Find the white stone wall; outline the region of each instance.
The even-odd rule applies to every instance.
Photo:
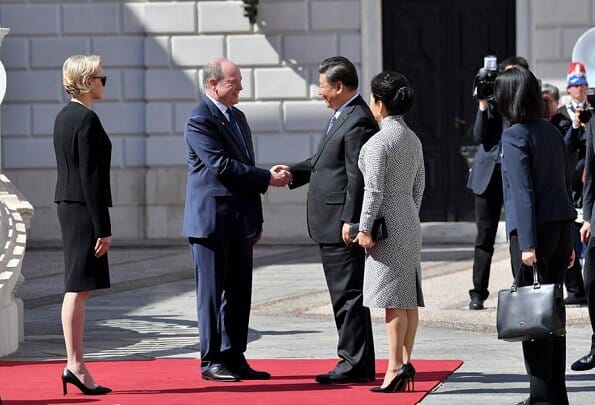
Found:
[[[537,76],[544,81],[557,85],[562,93],[566,91],[566,73],[568,65],[571,61],[573,48],[578,38],[587,30],[595,26],[595,0],[518,0],[517,13],[517,33],[519,54],[526,55]],[[595,86],[595,82],[590,85]]]
[[[7,98],[1,108],[2,169],[37,209],[30,232],[31,240],[60,239],[53,199],[55,175],[51,136],[54,116],[67,100],[60,84],[60,69],[65,57],[75,53],[96,53],[102,55],[104,67],[109,78],[104,100],[94,106],[113,141],[113,189],[115,206],[112,211],[114,236],[119,239],[154,239],[179,237],[185,189],[183,130],[186,117],[198,100],[201,66],[212,57],[225,56],[240,64],[244,78],[244,89],[240,106],[246,113],[253,130],[258,164],[264,167],[274,163],[297,161],[313,153],[324,125],[331,114],[317,97],[317,63],[326,56],[342,54],[352,59],[365,75],[364,85],[381,67],[381,0],[261,0],[258,9],[258,23],[252,28],[243,16],[242,2],[237,0],[150,1],[80,0],[0,0],[0,25],[12,29],[0,50],[8,75]],[[517,0],[517,53],[526,56],[538,76],[565,89],[565,74],[574,43],[595,21],[595,0]],[[296,191],[272,190],[264,196],[266,240],[306,240],[305,211],[305,188]]]
[[[253,28],[243,15],[242,1],[108,1],[0,0],[0,24],[12,29],[1,50],[8,74],[7,96],[2,109],[2,168],[36,208],[30,235],[32,240],[59,239],[59,229],[52,201],[55,178],[55,162],[51,142],[54,116],[67,100],[61,88],[61,66],[65,58],[74,53],[101,54],[108,81],[104,100],[94,106],[113,142],[112,179],[115,206],[112,212],[113,234],[120,239],[175,238],[180,234],[186,180],[183,133],[186,116],[198,100],[202,65],[213,57],[226,56],[241,66],[244,79],[240,108],[246,112],[254,134],[257,163],[265,168],[276,162],[294,162],[310,156],[317,144],[321,130],[331,114],[317,97],[317,64],[325,57],[338,54],[346,55],[361,68],[360,0],[261,0],[258,9],[258,22]],[[304,190],[273,190],[264,197],[266,239],[307,239]]]

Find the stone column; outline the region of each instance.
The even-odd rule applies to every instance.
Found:
[[[6,89],[6,73],[3,65],[0,59],[0,106],[4,98],[5,93]],[[9,32],[9,28],[0,28],[0,47],[1,47],[4,36]],[[0,173],[2,170],[2,152],[1,131],[1,125],[0,127]],[[0,125],[1,123],[1,115],[0,117]]]

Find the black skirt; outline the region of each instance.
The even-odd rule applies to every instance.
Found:
[[[97,240],[88,210],[87,205],[83,203],[69,202],[59,202],[57,209],[61,229],[64,248],[65,274],[65,292],[77,292],[101,289],[110,287],[108,259],[107,254],[99,258],[94,257],[94,250]]]

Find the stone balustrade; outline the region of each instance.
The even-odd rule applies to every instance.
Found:
[[[23,341],[24,333],[23,301],[14,296],[15,288],[25,280],[21,274],[22,261],[24,257],[27,238],[27,232],[34,209],[31,205],[12,184],[5,175],[0,174],[0,358],[17,350],[19,343]]]

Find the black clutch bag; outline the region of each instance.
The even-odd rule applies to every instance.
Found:
[[[388,237],[386,226],[385,219],[384,217],[379,217],[374,221],[371,233],[372,239],[375,242],[385,239]],[[349,234],[351,240],[355,239],[359,231],[359,223],[355,223],[350,225]]]
[[[498,295],[497,316],[497,328],[498,338],[507,341],[523,341],[542,338],[551,335],[562,335],[566,333],[565,326],[565,309],[563,299],[563,290],[561,284],[540,284],[536,266],[533,266],[533,285],[518,287],[519,275],[523,269],[519,271],[511,288],[499,291]]]

